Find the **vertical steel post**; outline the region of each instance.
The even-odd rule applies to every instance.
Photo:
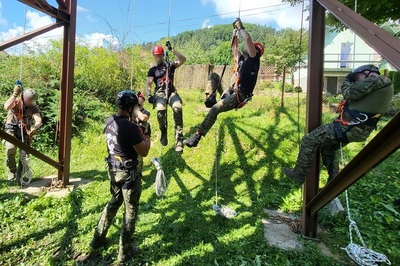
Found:
[[[61,93],[60,130],[59,160],[63,166],[63,172],[58,172],[58,179],[63,181],[63,186],[65,186],[69,183],[70,167],[71,144],[72,132],[72,108],[73,104],[74,70],[75,46],[76,22],[77,0],[66,0],[65,2],[69,10],[70,18],[70,22],[65,24],[64,29],[63,56],[62,63],[61,86]]]
[[[309,38],[308,67],[307,114],[306,112],[307,119],[306,126],[307,132],[309,132],[320,126],[322,119],[322,101],[323,79],[323,72],[325,25],[325,10],[317,0],[311,0],[310,3]],[[303,235],[307,237],[314,238],[316,237],[317,229],[317,215],[312,216],[310,210],[306,208],[306,205],[317,195],[319,186],[319,151],[316,152],[313,164],[307,177],[304,185],[302,231]]]

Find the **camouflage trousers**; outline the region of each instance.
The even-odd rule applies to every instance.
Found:
[[[340,149],[340,143],[337,139],[334,123],[326,124],[319,127],[307,134],[302,138],[301,145],[295,168],[295,173],[300,176],[307,176],[313,160],[315,152],[320,148],[320,152],[323,164],[326,168],[329,175],[329,180],[336,176],[339,171],[339,161],[337,157],[336,151]],[[340,124],[341,131],[346,135],[348,142],[342,142],[343,147],[344,146],[351,142],[361,142],[365,141],[374,129],[374,127],[364,125],[350,126],[345,126]]]
[[[6,154],[6,164],[9,169],[10,172],[14,173],[18,177],[20,177],[20,174],[22,170],[22,164],[19,159],[18,162],[18,169],[17,166],[16,161],[17,147],[13,144],[9,142],[4,141],[5,150]],[[20,140],[21,140],[21,134],[17,134],[11,129],[7,129],[6,132],[10,135],[15,137]],[[20,151],[20,157],[21,159],[25,159],[27,155],[25,151],[21,150]],[[28,138],[29,137],[25,136],[25,143],[29,144]]]
[[[173,115],[175,126],[175,136],[177,137],[182,134],[183,124],[182,101],[182,100],[176,92],[172,92],[168,100],[168,103],[171,107],[173,111]],[[166,126],[167,118],[166,116],[167,100],[164,92],[159,92],[155,94],[155,98],[157,111],[157,116],[159,127],[161,131],[165,130]]]
[[[214,124],[217,118],[220,113],[229,111],[234,109],[238,107],[239,104],[236,93],[232,91],[228,91],[225,95],[221,100],[211,107],[207,115],[201,124],[199,125],[198,130],[199,131],[201,135],[205,136]],[[241,93],[239,92],[240,101],[244,101],[246,97]]]
[[[222,95],[223,91],[220,80],[221,78],[217,73],[213,72],[208,75],[208,81],[207,86],[205,92],[207,98],[214,90],[216,91],[215,96],[217,92],[221,95]]]
[[[133,246],[133,235],[135,231],[135,225],[138,213],[139,201],[142,189],[141,186],[141,173],[132,171],[131,172],[121,171],[110,171],[109,172],[111,199],[103,210],[100,217],[98,224],[95,230],[99,236],[105,238],[115,216],[119,208],[123,203],[125,208],[119,243],[120,249],[124,252],[129,252]]]

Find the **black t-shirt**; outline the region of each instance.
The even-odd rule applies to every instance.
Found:
[[[148,72],[148,77],[153,77],[155,86],[156,86],[156,91],[164,91],[165,89],[166,74],[167,68],[165,63],[161,64],[151,67]],[[174,75],[176,68],[177,67],[171,64],[170,66],[169,77],[170,82],[169,85],[169,89],[171,89],[171,91],[174,91],[173,81],[174,79]]]
[[[124,160],[130,160],[136,161],[138,156],[137,152],[134,150],[133,146],[138,144],[142,142],[143,140],[140,130],[137,125],[130,121],[128,117],[122,116],[113,115],[106,120],[106,125],[104,129],[104,132],[107,144],[107,148],[109,156],[120,156]]]
[[[248,57],[246,58],[242,55],[239,59],[239,68],[238,72],[239,76],[239,87],[240,91],[246,95],[248,95],[252,94],[256,84],[258,76],[258,74],[260,66],[260,54],[258,51],[256,55],[254,58]]]

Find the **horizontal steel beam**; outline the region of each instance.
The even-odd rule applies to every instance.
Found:
[[[345,5],[336,0],[316,0],[340,21],[354,32],[375,50],[380,54],[390,63],[398,69],[400,69],[400,39],[396,38],[355,12]]]
[[[2,130],[0,130],[0,139],[4,139],[6,141],[11,143],[25,151],[27,153],[32,155],[36,157],[42,161],[56,168],[57,169],[62,171],[63,167],[62,165],[44,154],[38,151],[14,137],[10,135],[6,132]]]
[[[340,194],[350,186],[356,182],[366,173],[400,148],[400,112],[361,150],[344,168],[344,169],[323,188],[307,205],[306,209],[310,210],[312,214],[316,214],[319,210]]]
[[[0,51],[2,51],[13,46],[25,41],[29,40],[42,34],[62,26],[64,25],[64,22],[57,22],[40,28],[9,40],[0,44]]]
[[[65,11],[66,9],[66,5],[60,0],[56,0],[59,4],[59,9],[47,3],[47,1],[43,0],[18,0],[18,1],[31,7],[52,17],[56,19],[60,19],[67,22],[70,20],[69,13],[68,15]]]

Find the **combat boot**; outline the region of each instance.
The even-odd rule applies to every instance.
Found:
[[[105,245],[107,241],[106,242],[106,237],[100,235],[96,230],[94,234],[93,238],[90,244],[90,247],[93,249],[97,249]]]
[[[185,139],[183,142],[183,144],[191,148],[197,146],[201,138],[201,134],[198,132],[194,133],[189,139]]]
[[[283,173],[287,176],[292,179],[296,182],[301,185],[304,183],[305,179],[305,177],[297,173],[295,169],[287,168],[286,167],[283,169]]]
[[[168,144],[167,130],[166,126],[161,132],[161,137],[160,141],[163,146],[167,146]]]
[[[177,134],[175,146],[175,151],[178,153],[182,153],[183,151],[183,138],[184,138],[182,134]]]

